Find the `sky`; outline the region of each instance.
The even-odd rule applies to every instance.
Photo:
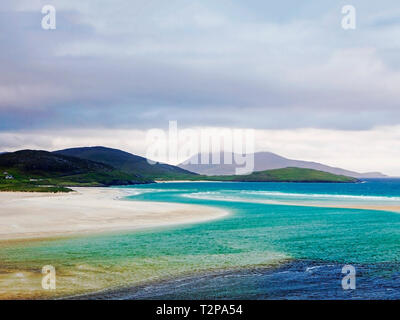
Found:
[[[53,150],[84,145],[106,145],[142,155],[146,153],[146,131],[153,128],[167,129],[169,121],[177,121],[180,128],[248,128],[256,130],[256,151],[271,151],[290,158],[317,161],[358,171],[379,171],[400,177],[400,54],[400,5],[397,0],[308,1],[224,0],[134,0],[94,1],[62,0],[2,0],[0,6],[0,151],[11,151],[28,148]],[[344,30],[341,25],[343,5],[353,5],[356,10],[356,30]],[[56,30],[42,30],[42,7],[49,4],[56,8]]]

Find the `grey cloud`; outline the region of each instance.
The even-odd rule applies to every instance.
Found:
[[[169,119],[179,120],[185,125],[216,125],[267,128],[297,128],[301,127],[350,128],[364,129],[379,125],[398,123],[399,116],[400,74],[396,67],[398,59],[387,53],[392,49],[381,43],[373,44],[370,40],[382,36],[391,37],[399,33],[395,26],[377,25],[370,35],[361,26],[354,33],[345,33],[340,27],[340,3],[327,5],[312,0],[314,7],[309,4],[300,7],[299,13],[286,1],[274,5],[259,1],[240,4],[225,0],[218,5],[211,1],[193,1],[189,6],[178,0],[171,2],[169,7],[160,1],[151,1],[144,5],[142,1],[100,2],[97,6],[76,2],[78,1],[54,1],[57,8],[57,31],[40,30],[40,0],[33,3],[22,1],[17,8],[7,1],[1,12],[0,28],[7,31],[0,34],[0,130],[85,127],[142,128],[165,125]],[[375,12],[363,11],[373,20]],[[388,6],[395,6],[394,1],[387,1]],[[352,58],[342,53],[353,52]],[[363,9],[369,4],[359,4]]]

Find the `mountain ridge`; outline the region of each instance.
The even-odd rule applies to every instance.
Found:
[[[149,164],[147,159],[120,150],[103,147],[82,147],[51,152],[40,150],[22,150],[10,153],[0,154],[0,191],[28,191],[51,192],[63,192],[72,191],[66,187],[87,186],[106,186],[151,183],[155,182],[154,176],[163,181],[173,181],[182,180],[199,181],[203,180],[214,181],[222,181],[275,182],[358,182],[357,179],[341,175],[337,175],[311,169],[297,168],[288,168],[255,172],[248,175],[236,175],[232,176],[224,175],[205,176],[196,174],[174,166],[161,163]]]
[[[379,172],[374,172],[362,173],[322,164],[317,162],[301,160],[297,160],[286,158],[271,152],[258,152],[254,154],[254,168],[252,172],[279,169],[290,167],[294,167],[301,168],[318,170],[334,174],[348,176],[356,178],[386,178],[387,176]],[[200,174],[207,175],[234,175],[236,169],[241,167],[233,163],[233,164],[190,164],[190,161],[197,159],[197,162],[200,163],[200,158],[203,154],[197,154],[178,165],[178,167]],[[210,162],[214,154],[205,154],[205,157],[209,157]],[[219,154],[222,163],[224,153],[223,152]],[[233,152],[231,157],[234,157]]]
[[[83,147],[71,148],[55,151],[52,153],[76,157],[102,163],[113,166],[115,168],[122,171],[140,176],[150,179],[166,178],[171,177],[178,177],[183,179],[189,176],[196,175],[197,174],[175,166],[163,163],[154,162],[154,164],[150,164],[148,159],[122,150],[110,148],[102,146],[95,146],[91,147]]]
[[[19,151],[2,154],[0,156],[0,190],[21,191],[40,191],[45,192],[49,190],[68,191],[65,187],[78,186],[100,186],[123,185],[149,183],[154,181],[136,175],[123,172],[109,165],[94,161],[57,154],[42,150],[19,150]],[[46,189],[49,185],[51,189]]]

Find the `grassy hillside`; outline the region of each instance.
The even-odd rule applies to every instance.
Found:
[[[67,186],[99,186],[122,185],[153,182],[151,180],[142,177],[117,170],[111,166],[101,163],[83,159],[56,154],[45,151],[23,150],[12,153],[0,154],[0,190],[31,191],[55,192],[62,191],[68,191]],[[12,178],[6,179],[7,176]]]
[[[190,180],[194,181],[198,180],[219,181],[255,181],[260,182],[264,181],[299,182],[354,182],[358,179],[333,174],[321,171],[311,169],[293,168],[288,168],[255,172],[249,175],[213,176],[205,176],[196,174],[178,167],[159,163],[152,165],[148,163],[147,159],[120,150],[102,147],[88,147],[84,148],[76,148],[57,151],[54,153],[77,157],[84,159],[100,162],[114,167],[124,172],[139,175],[149,179],[160,180]]]
[[[78,157],[79,158],[98,162],[109,165],[121,171],[148,179],[188,179],[198,174],[196,174],[178,167],[162,163],[150,164],[146,158],[135,155],[116,149],[101,147],[85,147],[81,148],[74,148],[56,151],[55,154]]]
[[[153,182],[153,179],[169,181],[180,180],[186,180],[197,181],[201,180],[216,181],[273,182],[357,182],[357,179],[316,170],[300,168],[288,168],[255,172],[249,175],[213,176],[205,176],[194,174],[176,167],[164,164],[150,165],[145,158],[140,157],[118,150],[99,147],[85,148],[70,149],[52,153],[45,151],[24,150],[11,153],[0,154],[0,191],[23,191],[60,192],[71,191],[66,187],[77,186],[103,186],[136,184]],[[64,155],[66,154],[75,154],[76,156]]]
[[[254,172],[248,175],[214,176],[205,176],[199,175],[191,178],[192,181],[200,180],[213,181],[225,181],[248,182],[328,182],[326,183],[332,182],[345,183],[358,182],[358,179],[329,173],[312,169],[296,168],[285,168],[281,169],[278,169]]]
[[[247,175],[226,176],[222,176],[218,177],[219,180],[224,181],[231,181],[254,182],[300,182],[357,182],[358,180],[354,178],[329,173],[312,169],[297,168],[293,167],[278,169],[255,172],[251,174]]]

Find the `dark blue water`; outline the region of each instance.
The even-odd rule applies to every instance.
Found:
[[[142,299],[150,300],[155,299],[186,300],[209,299],[207,300],[222,299],[258,300],[271,299],[277,300],[286,299],[292,300],[301,299],[335,300],[362,299],[400,299],[400,272],[398,264],[389,264],[353,265],[356,271],[355,280],[355,289],[344,290],[342,286],[342,279],[346,275],[342,273],[343,265],[339,264],[299,260],[291,262],[275,268],[260,268],[214,273],[208,273],[191,277],[185,277],[139,287],[128,288],[80,297],[86,299],[127,299],[131,300]]]

